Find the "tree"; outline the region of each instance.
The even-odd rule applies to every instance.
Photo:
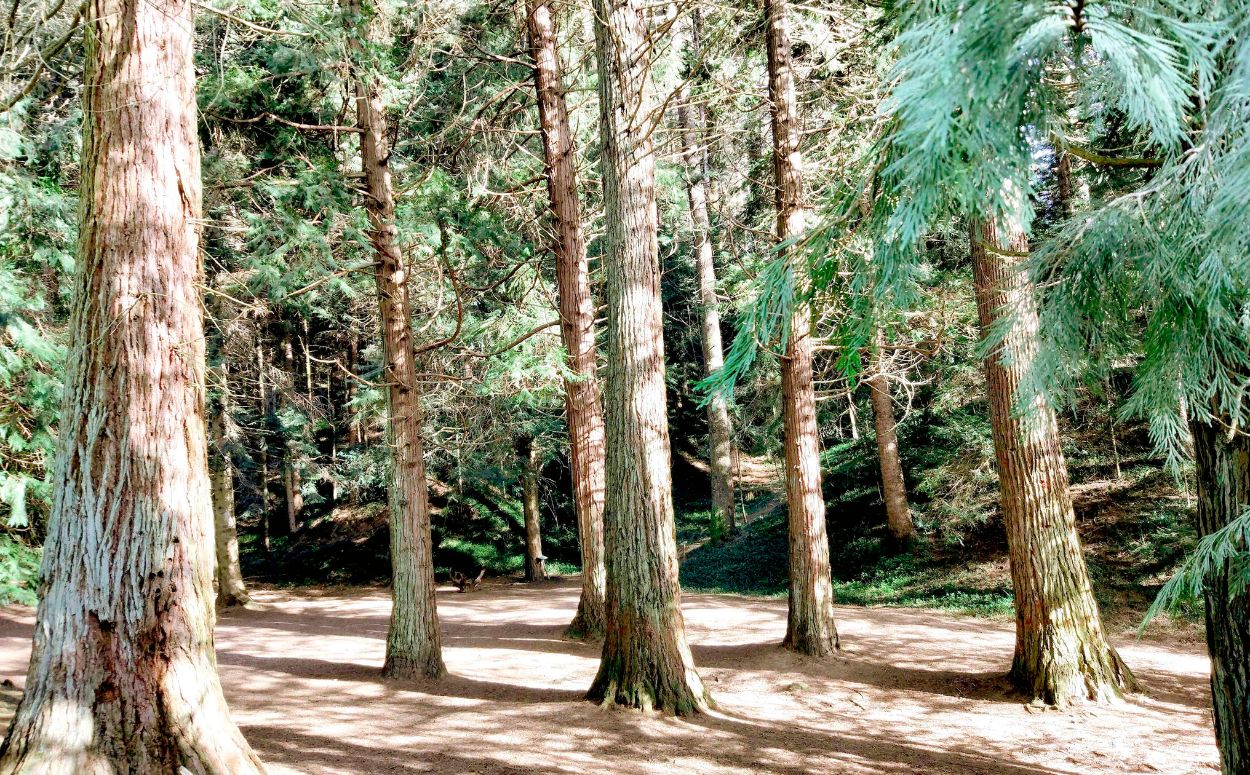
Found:
[[[595,0],[594,9],[600,104],[601,157],[606,221],[604,264],[607,282],[608,333],[606,394],[606,497],[604,514],[606,561],[606,631],[600,668],[587,696],[591,701],[686,714],[706,709],[711,700],[694,667],[681,612],[666,400],[654,156],[651,134],[650,47],[643,8],[637,0]]]
[[[1024,693],[1060,707],[1078,699],[1105,700],[1136,689],[1135,678],[1105,638],[1075,522],[1066,463],[1059,443],[1057,420],[1053,409],[1040,394],[1028,402],[1028,415],[1020,416],[1015,409],[1038,349],[1036,308],[1032,283],[1020,264],[1028,252],[1028,239],[1019,233],[1000,240],[997,227],[986,220],[972,227],[970,235],[979,318],[983,338],[996,342],[985,363],[988,396],[1012,575],[1017,635],[1011,678]]]
[[[887,525],[893,539],[900,544],[905,544],[915,537],[915,528],[908,503],[905,482],[900,460],[896,424],[886,371],[887,362],[885,337],[879,332],[873,372],[867,380],[874,417],[883,495],[887,513]]]
[[[708,206],[707,181],[709,168],[705,109],[686,82],[677,112],[693,238],[692,252],[698,277],[703,353],[705,376],[709,376],[723,367],[724,361],[715,265]],[[727,398],[722,391],[710,396],[706,406],[709,432],[709,453],[713,507],[731,533],[735,528],[735,504],[734,500],[732,423],[729,415]],[[697,8],[692,10],[685,56],[689,64],[687,69],[702,67],[701,14]],[[688,82],[694,76],[686,72]]]
[[[446,672],[441,653],[441,635],[437,613],[430,514],[421,429],[422,416],[408,292],[408,275],[398,246],[393,187],[389,165],[389,142],[381,90],[366,60],[366,43],[380,43],[386,25],[379,9],[351,0],[348,6],[349,31],[353,45],[357,119],[366,196],[365,205],[369,220],[384,358],[392,468],[388,494],[393,601],[383,676],[400,679],[440,677]]]
[[[539,581],[545,578],[543,559],[538,481],[541,458],[541,453],[531,436],[524,436],[518,445],[518,455],[522,468],[521,482],[522,486],[522,498],[525,532],[525,556],[524,577],[526,581]]]
[[[210,441],[209,462],[214,520],[216,575],[217,588],[216,605],[221,609],[248,605],[249,599],[240,568],[234,492],[234,467],[227,430],[229,386],[224,362],[219,371],[221,377],[220,394],[212,402],[209,414]]]
[[[204,419],[205,344],[199,287],[203,279],[198,251],[201,196],[190,3],[179,0],[95,0],[87,9],[80,241],[64,405],[59,428],[55,500],[42,566],[41,597],[25,693],[0,753],[0,774],[163,774],[184,771],[214,775],[258,775],[264,769],[229,717],[216,670],[213,640],[213,525]]]
[[[781,362],[787,504],[789,511],[789,618],[784,644],[797,652],[823,657],[837,651],[838,639],[833,613],[833,597],[819,454],[819,431],[816,415],[810,306],[805,302],[794,304],[784,355]],[[800,130],[786,14],[787,0],[765,0],[769,92],[772,122],[777,225],[776,237],[784,252],[803,233],[806,227],[800,144]]]
[[[552,5],[544,0],[530,0],[527,15],[528,36],[532,55],[551,213],[556,231],[552,246],[555,256],[562,338],[568,355],[569,376],[565,380],[565,411],[569,434],[574,503],[582,558],[582,586],[577,613],[568,630],[578,636],[599,636],[604,630],[605,586],[603,516],[605,477],[604,427],[597,371],[595,335],[595,305],[591,291],[576,173],[576,156],[564,93]]]

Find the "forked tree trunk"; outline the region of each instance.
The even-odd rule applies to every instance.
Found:
[[[706,139],[706,113],[687,85],[677,111],[681,134],[682,154],[686,177],[686,187],[692,225],[692,251],[699,284],[699,308],[701,317],[704,372],[707,376],[723,367],[724,362],[713,248],[706,186],[709,166]],[[713,506],[730,532],[736,530],[733,471],[732,425],[725,396],[718,390],[707,404],[709,432],[709,455]],[[686,57],[697,67],[701,60],[701,18],[696,8],[692,13]]]
[[[249,600],[240,567],[234,492],[234,467],[228,445],[226,427],[228,407],[228,383],[225,378],[226,370],[222,365],[223,395],[213,402],[209,417],[210,435],[209,462],[214,517],[216,574],[217,587],[216,604],[219,609],[246,606]]]
[[[388,494],[393,601],[383,676],[400,679],[441,676],[445,673],[436,603],[430,516],[421,432],[422,414],[416,372],[406,271],[398,245],[386,123],[380,91],[364,64],[365,51],[359,35],[353,35],[353,53],[356,59],[356,103],[371,241],[375,254],[375,273],[385,366],[383,372],[387,390],[392,473]],[[385,22],[380,11],[357,0],[348,0],[349,25],[371,41],[384,41]]]
[[[785,351],[781,363],[786,479],[789,537],[789,614],[784,646],[799,652],[820,657],[834,652],[839,646],[833,612],[833,597],[824,501],[821,487],[820,452],[813,370],[813,348],[809,305],[802,302],[795,304]],[[787,0],[764,0],[773,141],[778,243],[783,243],[801,234],[805,227],[799,121],[786,15]]]
[[[706,709],[711,700],[694,668],[681,613],[666,401],[654,153],[651,137],[650,48],[641,0],[594,0],[601,121],[603,187],[606,225],[604,263],[607,281],[608,325],[608,367],[606,384],[607,494],[604,514],[607,580],[607,623],[601,666],[587,696],[593,701],[685,714]]]
[[[1227,775],[1242,775],[1250,771],[1250,595],[1244,589],[1234,597],[1234,570],[1226,564],[1204,580],[1204,591],[1208,648],[1212,663],[1211,681],[1216,737],[1220,749],[1223,771]],[[1241,515],[1250,505],[1250,437],[1243,431],[1230,437],[1227,428],[1195,421],[1191,424],[1194,440],[1198,495],[1197,512],[1199,531],[1204,536],[1219,530]]]
[[[213,636],[213,523],[205,432],[205,339],[199,285],[203,280],[198,252],[201,192],[194,84],[191,3],[185,0],[94,0],[87,5],[80,241],[54,480],[54,502],[41,570],[40,600],[25,693],[0,752],[0,773],[7,775],[167,775],[185,770],[196,775],[253,775],[264,769],[230,719],[216,670]]]
[[[582,566],[581,593],[577,613],[569,628],[570,635],[595,638],[604,632],[605,583],[603,510],[605,482],[605,434],[596,361],[595,312],[577,188],[576,159],[557,49],[553,5],[545,0],[529,0],[527,15],[530,47],[535,64],[536,91],[545,156],[550,208],[556,235],[552,248],[556,258],[562,338],[568,355],[569,378],[565,380],[565,406],[569,435],[574,503],[578,521]]]
[[[904,546],[915,537],[915,529],[908,502],[904,478],[900,459],[893,405],[885,372],[884,337],[878,334],[876,362],[873,375],[867,380],[870,391],[876,434],[883,495],[887,513],[887,526],[894,541]]]
[[[983,339],[1007,316],[1014,318],[1000,345],[986,360],[987,389],[1015,598],[1017,638],[1011,678],[1021,691],[1059,707],[1078,700],[1106,700],[1136,688],[1135,678],[1105,638],[1075,523],[1066,464],[1060,445],[1056,414],[1040,394],[1029,399],[1029,417],[1020,418],[1015,411],[1021,388],[1037,352],[1037,315],[1033,286],[1022,265],[1029,245],[1022,233],[1000,241],[995,224],[985,221],[973,224],[970,235],[978,310]]]
[[[519,450],[522,466],[522,493],[526,548],[524,575],[526,581],[537,581],[545,579],[540,520],[538,481],[539,467],[539,451],[532,438],[522,439]]]

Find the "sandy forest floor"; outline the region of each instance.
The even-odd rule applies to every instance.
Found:
[[[534,586],[497,585],[469,594],[439,591],[449,678],[431,686],[380,681],[389,603],[384,590],[260,591],[256,609],[223,615],[217,630],[220,668],[234,716],[274,775],[454,773],[645,773],[654,775],[756,773],[929,773],[1019,775],[1054,773],[1218,773],[1207,695],[1208,662],[1199,643],[1118,639],[1124,655],[1150,692],[1121,705],[1059,712],[1028,707],[1005,693],[1001,675],[1008,668],[1013,642],[1011,624],[916,610],[841,608],[837,611],[845,651],[829,662],[791,656],[777,646],[785,629],[785,601],[688,594],[684,606],[696,661],[721,707],[718,712],[685,720],[596,707],[581,701],[597,667],[598,648],[560,637],[577,601],[575,580]],[[7,725],[24,679],[33,616],[29,608],[0,609],[0,682],[0,724]]]

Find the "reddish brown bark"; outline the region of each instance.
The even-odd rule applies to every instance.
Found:
[[[781,367],[790,568],[788,629],[783,645],[798,652],[818,656],[832,654],[839,646],[834,618],[829,549],[821,484],[819,433],[816,414],[810,311],[806,302],[796,303]],[[800,130],[786,14],[787,0],[764,0],[773,141],[778,243],[784,243],[804,233],[805,217]]]
[[[393,600],[383,675],[390,678],[439,677],[445,673],[436,604],[430,512],[421,433],[423,415],[417,381],[407,275],[398,244],[385,114],[380,90],[363,63],[356,64],[357,124],[361,131],[361,152],[371,241],[375,254],[375,274],[384,360],[383,375],[387,391],[392,472],[388,495]],[[363,31],[363,37],[380,42],[384,37],[385,22],[379,9],[367,6],[360,0],[349,0],[350,24]],[[366,55],[359,37],[353,37],[353,54],[361,59]]]
[[[887,513],[887,525],[893,540],[904,545],[915,537],[915,529],[908,502],[904,477],[900,460],[895,418],[885,368],[885,338],[879,334],[874,372],[867,381],[870,390],[882,483],[882,491]]]
[[[1011,677],[1021,690],[1046,702],[1061,706],[1079,699],[1105,700],[1136,688],[1135,678],[1106,640],[1075,523],[1065,459],[1061,450],[1055,412],[1040,394],[1028,400],[1029,417],[1019,417],[1015,410],[1022,384],[1037,353],[1037,313],[1032,284],[1022,266],[1029,242],[1022,233],[1001,240],[993,222],[973,224],[970,234],[979,317],[983,338],[991,335],[1008,315],[1012,321],[999,346],[985,359],[987,389],[1015,598],[1017,639]]]
[[[604,514],[607,581],[606,592],[607,623],[601,665],[587,696],[591,701],[683,713],[699,712],[711,701],[694,667],[681,612],[667,417],[654,158],[650,129],[653,104],[650,92],[650,47],[641,0],[595,0],[594,9],[601,117],[602,161],[606,229],[604,263],[607,281],[608,325],[608,365],[605,396],[607,489]]]
[[[87,6],[80,237],[64,400],[53,479],[55,497],[44,551],[35,639],[23,698],[0,752],[0,773],[7,775],[167,775],[184,769],[203,775],[258,775],[263,768],[229,717],[217,675],[213,639],[213,523],[205,432],[205,343],[200,288],[203,278],[198,252],[201,192],[194,84],[192,9],[188,0],[93,0]]]
[[[595,314],[577,186],[576,159],[558,55],[553,7],[544,0],[529,0],[527,19],[545,157],[551,216],[556,233],[552,248],[556,258],[562,338],[568,355],[569,376],[565,381],[566,419],[569,431],[574,502],[578,520],[582,565],[582,590],[577,613],[569,629],[573,635],[595,637],[603,633],[605,596],[603,516],[605,477],[605,434],[596,361]]]

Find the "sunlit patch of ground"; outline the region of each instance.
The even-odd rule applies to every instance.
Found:
[[[685,720],[599,708],[581,700],[597,668],[598,646],[563,639],[562,631],[576,608],[576,580],[538,585],[492,585],[470,595],[442,589],[439,600],[449,678],[435,684],[395,684],[379,680],[390,602],[384,590],[259,591],[257,609],[222,616],[217,633],[220,669],[235,718],[275,775],[366,775],[424,773],[551,773],[740,774],[930,773],[1011,775],[1117,773],[1218,774],[1207,693],[1208,662],[1198,643],[1121,641],[1121,652],[1151,692],[1115,706],[1088,706],[1062,712],[1028,707],[1007,692],[1001,677],[1011,660],[1012,624],[913,609],[839,608],[844,651],[835,659],[820,661],[794,656],[777,647],[785,629],[785,601],[713,595],[688,595],[684,607],[696,660],[720,707],[717,712]],[[0,681],[23,684],[33,617],[27,608],[0,610]],[[0,688],[0,723],[8,724],[19,690]]]

